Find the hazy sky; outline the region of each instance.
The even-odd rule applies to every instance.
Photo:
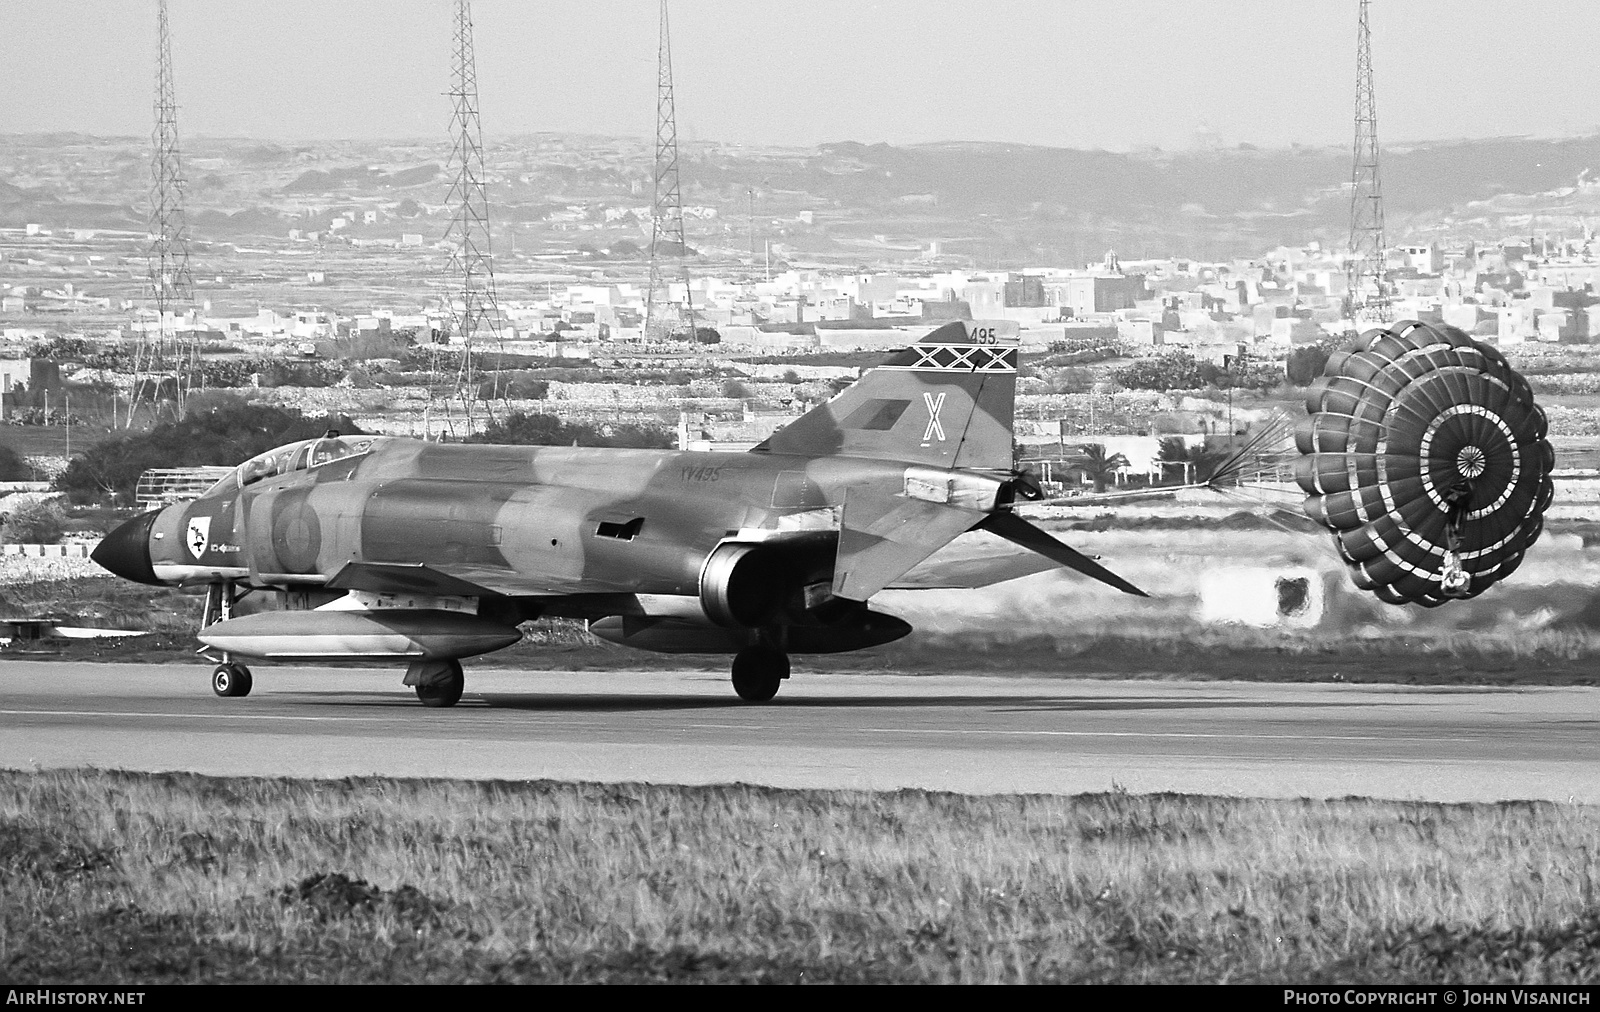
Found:
[[[672,34],[680,132],[690,138],[757,143],[1001,141],[1076,147],[1190,146],[1203,126],[1226,144],[1349,143],[1353,100],[1356,0],[674,0]],[[453,0],[170,0],[181,134],[285,139],[441,136],[447,125]],[[1559,135],[1600,132],[1600,89],[1593,82],[1600,45],[1600,1],[1579,0],[1372,0],[1380,136],[1385,142],[1514,134]],[[550,131],[646,135],[653,131],[658,13],[655,0],[479,0],[473,5],[484,134]],[[75,131],[141,135],[150,131],[156,0],[0,0],[0,132]]]

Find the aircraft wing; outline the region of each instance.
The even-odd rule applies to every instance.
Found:
[[[341,567],[325,585],[331,589],[360,590],[379,593],[401,593],[440,596],[557,596],[614,591],[615,586],[591,580],[564,580],[547,575],[529,575],[502,568],[479,566],[349,562]]]

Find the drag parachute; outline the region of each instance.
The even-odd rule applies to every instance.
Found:
[[[1362,335],[1350,351],[1333,355],[1306,398],[1309,415],[1297,429],[1296,479],[1306,494],[1305,514],[1330,529],[1357,585],[1389,603],[1435,606],[1446,600],[1473,597],[1513,572],[1539,534],[1552,494],[1553,449],[1546,438],[1547,420],[1526,382],[1497,351],[1453,327],[1406,321]]]

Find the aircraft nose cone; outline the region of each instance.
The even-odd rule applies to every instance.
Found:
[[[106,535],[90,556],[94,562],[115,575],[134,582],[156,585],[161,583],[154,574],[149,547],[150,534],[159,511],[152,511],[124,523]]]

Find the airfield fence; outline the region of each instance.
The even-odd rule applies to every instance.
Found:
[[[141,509],[146,511],[197,498],[219,480],[233,471],[232,467],[202,466],[187,468],[150,469],[142,473],[136,485],[136,502]]]
[[[83,543],[48,544],[12,543],[0,544],[0,556],[20,556],[34,558],[87,558],[98,542],[93,544]]]

